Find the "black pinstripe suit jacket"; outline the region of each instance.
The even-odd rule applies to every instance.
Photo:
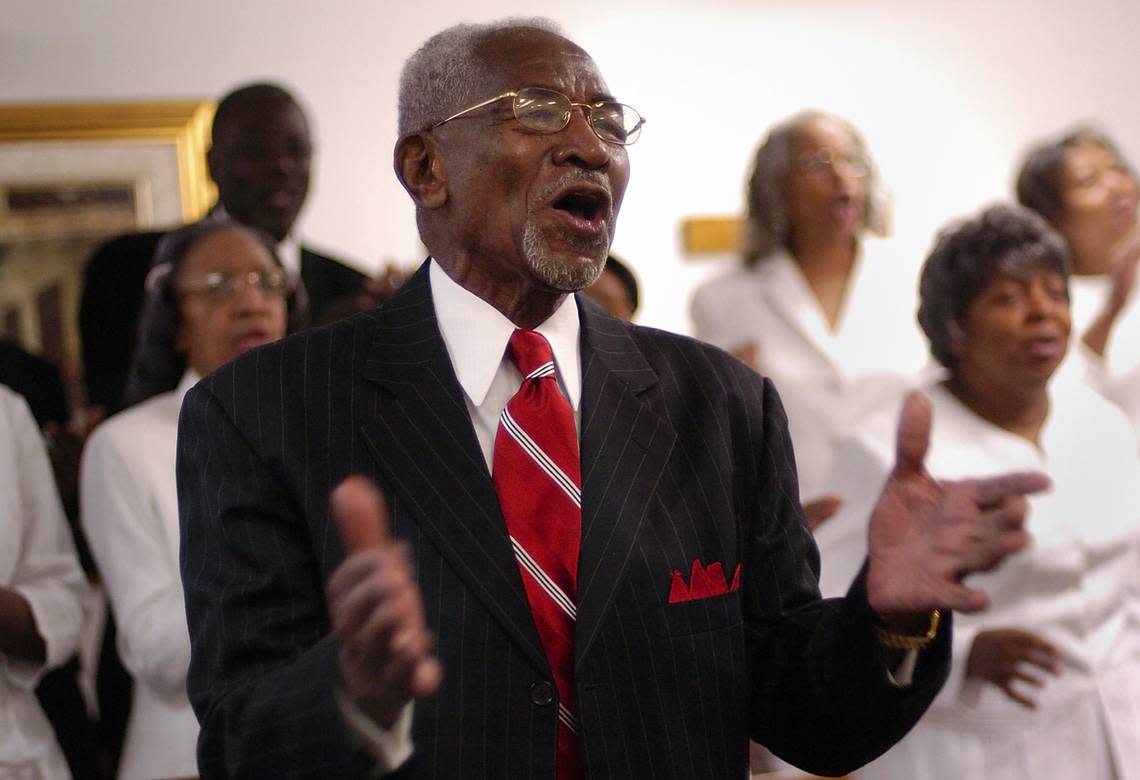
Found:
[[[180,424],[178,469],[183,575],[192,644],[189,694],[203,726],[199,750],[202,777],[366,777],[368,764],[337,716],[337,668],[322,588],[344,555],[327,510],[328,493],[346,474],[370,474],[389,496],[395,532],[412,544],[429,625],[436,632],[446,680],[438,694],[415,705],[415,757],[400,773],[409,777],[554,778],[557,710],[531,690],[550,677],[486,466],[437,326],[425,267],[385,307],[250,353],[207,378],[187,395]],[[904,692],[889,686],[873,636],[871,614],[858,580],[845,600],[820,601],[816,584],[818,556],[800,515],[792,454],[781,406],[771,385],[722,352],[690,339],[621,323],[581,300],[583,382],[581,433],[583,519],[576,638],[576,673],[585,773],[589,778],[744,778],[749,735],[791,761],[819,773],[841,773],[876,756],[906,731],[941,685],[948,659],[947,634],[923,656],[914,686]],[[694,559],[743,570],[740,590],[688,603],[668,604],[672,571],[689,572]]]

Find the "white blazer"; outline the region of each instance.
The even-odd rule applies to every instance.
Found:
[[[953,479],[1026,469],[1045,471],[1055,482],[1051,492],[1031,498],[1028,527],[1033,536],[1032,544],[991,573],[972,576],[968,584],[988,591],[992,608],[976,615],[954,615],[952,671],[947,684],[916,728],[888,753],[856,774],[858,778],[914,778],[918,780],[1080,778],[1084,780],[1137,780],[1140,776],[1140,464],[1132,432],[1121,414],[1080,382],[1054,381],[1052,411],[1042,434],[1042,450],[976,416],[940,386],[929,390],[935,413],[927,467],[935,477]],[[879,415],[843,444],[828,485],[850,497],[838,515],[817,530],[822,565],[821,588],[825,595],[842,595],[865,557],[868,514],[893,463],[894,412]],[[981,630],[1017,627],[1041,635],[1061,649],[1062,676],[1047,676],[1043,689],[1025,689],[1039,704],[1033,712],[1009,700],[996,686],[965,678],[965,667],[975,635]]]
[[[83,602],[87,592],[86,580],[76,558],[74,547],[40,431],[24,399],[5,386],[0,387],[0,584],[19,593],[27,601],[46,648],[46,661],[39,665],[0,655],[0,780],[46,780],[71,776],[51,726],[35,698],[34,689],[43,673],[65,662],[76,651],[83,615]]]
[[[848,428],[884,405],[894,405],[910,387],[920,384],[939,372],[931,367],[926,344],[916,323],[916,264],[889,256],[887,242],[865,238],[860,244],[845,303],[835,330],[831,331],[824,314],[795,260],[782,249],[748,267],[739,267],[698,287],[690,309],[697,337],[731,352],[749,343],[756,345],[759,372],[773,378],[788,416],[798,471],[801,497],[806,500],[819,496],[836,448]]]
[[[179,567],[179,525],[175,472],[177,421],[183,395],[198,378],[189,371],[175,391],[156,396],[108,419],[93,432],[86,445],[81,466],[81,521],[100,572],[118,628],[118,649],[123,663],[134,679],[133,701],[118,775],[121,780],[197,775],[196,748],[198,725],[185,691],[190,647]]]

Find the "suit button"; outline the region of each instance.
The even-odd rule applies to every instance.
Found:
[[[538,706],[546,706],[552,704],[555,699],[555,690],[553,685],[545,681],[533,683],[530,689],[530,694],[532,703]]]

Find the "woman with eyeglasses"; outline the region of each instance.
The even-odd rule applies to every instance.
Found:
[[[174,231],[165,238],[148,281],[136,352],[128,382],[128,395],[136,404],[101,424],[88,439],[81,467],[81,519],[117,624],[119,653],[134,682],[132,707],[118,775],[121,780],[196,775],[197,722],[186,697],[185,683],[190,650],[179,571],[179,528],[175,476],[176,427],[182,396],[196,381],[243,352],[279,339],[302,322],[287,276],[273,254],[271,238],[232,223],[206,221]]]
[[[875,239],[888,231],[887,200],[863,140],[849,123],[832,115],[809,110],[774,126],[756,154],[747,192],[747,227],[742,266],[699,287],[693,299],[691,311],[697,337],[730,351],[775,382],[788,415],[803,499],[812,523],[834,510],[835,500],[817,501],[839,437],[846,426],[883,404],[900,397],[926,363],[926,353],[913,321],[914,269],[890,256],[888,246]]]
[[[1137,213],[1140,190],[1134,170],[1107,136],[1092,129],[1079,129],[1036,146],[1026,155],[1016,180],[1018,202],[1044,216],[1065,238],[1073,258],[1072,309],[1078,361],[1088,381],[1128,415],[1134,428],[1140,432],[1140,308],[1135,303],[1133,291],[1140,252],[1140,230]]]
[[[996,206],[948,227],[939,237],[921,275],[919,319],[935,358],[947,368],[949,378],[926,388],[934,417],[925,466],[936,479],[955,480],[1020,470],[1044,471],[1054,482],[1050,491],[1029,498],[1028,545],[993,571],[972,576],[967,585],[987,591],[991,602],[984,612],[954,615],[952,660],[949,679],[922,719],[893,749],[855,774],[861,780],[957,780],[961,778],[1121,780],[1140,778],[1140,464],[1133,436],[1121,412],[1075,378],[1057,371],[1069,345],[1068,251],[1062,239],[1036,214],[1016,207]],[[894,423],[891,411],[871,417],[841,445],[828,485],[848,496],[844,509],[816,532],[821,558],[821,590],[825,596],[842,595],[866,558],[866,509],[875,502],[894,461]]]

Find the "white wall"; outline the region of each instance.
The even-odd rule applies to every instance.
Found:
[[[317,171],[302,230],[315,243],[342,251],[374,269],[387,257],[411,263],[420,255],[410,204],[391,173],[397,73],[404,58],[428,35],[452,22],[537,13],[553,17],[598,60],[612,90],[650,119],[631,156],[634,171],[614,246],[639,271],[644,289],[643,323],[686,332],[690,288],[719,264],[681,259],[677,225],[684,215],[735,211],[740,206],[743,180],[755,143],[769,124],[806,106],[843,114],[862,128],[895,195],[897,241],[917,263],[936,228],[948,218],[1007,195],[1014,163],[1027,141],[1085,119],[1099,120],[1135,160],[1140,159],[1140,62],[1136,50],[1140,4],[1129,0],[962,0],[767,0],[646,2],[641,0],[381,2],[377,0],[199,0],[195,3],[166,0],[0,0],[0,102],[218,97],[236,83],[266,76],[293,86],[309,108],[318,134]]]

